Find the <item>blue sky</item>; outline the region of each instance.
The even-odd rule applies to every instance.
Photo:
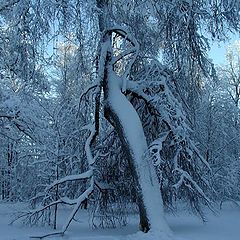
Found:
[[[234,42],[234,41],[239,40],[240,40],[240,34],[239,36],[235,35],[232,35],[230,39],[228,41],[219,43],[215,42],[211,45],[211,50],[209,52],[209,56],[213,61],[215,64],[219,64],[220,65],[225,63],[225,61],[226,47]]]
[[[220,43],[215,43],[211,46],[211,50],[209,52],[209,56],[213,61],[216,64],[224,64],[225,60],[226,45],[228,45],[227,43],[223,43],[219,44]]]

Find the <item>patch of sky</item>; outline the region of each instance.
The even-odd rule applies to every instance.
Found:
[[[222,65],[226,64],[226,51],[228,46],[232,44],[236,41],[240,41],[240,34],[230,34],[228,40],[227,40],[223,42],[217,42],[211,41],[210,44],[210,50],[208,54],[210,59],[212,59],[213,63],[217,65]]]

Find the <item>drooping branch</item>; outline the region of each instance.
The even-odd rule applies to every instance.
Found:
[[[114,26],[114,27],[107,29],[103,32],[103,38],[107,35],[112,35],[112,33],[114,33],[119,35],[124,39],[128,40],[133,46],[133,47],[137,47],[138,49],[139,45],[136,39],[129,33],[128,29],[121,26]]]
[[[209,198],[203,190],[210,190],[207,184],[201,169],[197,164],[202,164],[205,173],[211,174],[211,170],[209,164],[201,155],[189,135],[189,129],[185,121],[185,117],[181,105],[173,94],[169,86],[171,79],[171,75],[160,65],[155,63],[150,65],[147,73],[141,74],[137,78],[141,84],[135,81],[129,81],[126,94],[141,117],[145,131],[150,141],[149,151],[151,156],[152,161],[159,173],[159,181],[171,181],[172,185],[167,190],[162,188],[165,204],[172,203],[169,196],[176,196],[176,194],[184,189],[190,197],[194,192],[196,197],[200,199],[211,208],[211,202]],[[192,205],[202,218],[203,214],[199,211],[198,200]],[[179,171],[174,169],[182,169]],[[164,193],[168,190],[168,194]],[[189,199],[191,205],[191,197]]]
[[[68,176],[65,177],[55,181],[46,188],[45,191],[46,192],[50,191],[50,190],[58,185],[65,183],[69,181],[75,181],[79,180],[88,179],[93,175],[93,171],[91,170],[89,170],[81,174],[72,175]]]

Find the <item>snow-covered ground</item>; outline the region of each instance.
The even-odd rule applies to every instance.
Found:
[[[175,236],[176,240],[240,240],[240,208],[228,205],[223,206],[223,210],[216,214],[209,213],[207,223],[204,223],[196,217],[182,212],[177,214],[177,216],[169,215],[167,216],[167,220]],[[78,216],[78,222],[74,222],[64,237],[50,237],[46,239],[53,240],[126,240],[124,239],[130,240],[135,239],[140,240],[145,239],[143,233],[136,233],[138,230],[137,217],[132,217],[130,222],[125,228],[111,229],[97,229],[93,230],[89,228],[87,214],[86,212],[81,212]],[[12,215],[15,211],[19,209],[19,205],[0,203],[0,240],[29,240],[29,236],[34,236],[43,235],[52,231],[50,228],[44,227],[30,227],[22,225],[18,223],[13,225],[8,225]],[[152,240],[157,240],[153,235]]]

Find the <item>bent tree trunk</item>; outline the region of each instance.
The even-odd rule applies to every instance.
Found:
[[[103,88],[104,96],[104,114],[107,120],[110,122],[117,132],[126,155],[136,184],[140,217],[140,229],[144,232],[148,232],[150,229],[161,233],[157,236],[162,236],[164,240],[171,236],[170,230],[164,218],[162,198],[155,170],[146,155],[147,151],[147,144],[140,118],[132,105],[121,91],[121,87],[123,84],[123,79],[117,76],[113,69],[114,68],[112,42],[111,40],[113,31],[106,31],[110,24],[109,8],[109,0],[96,0],[97,7],[100,11],[98,16],[99,22],[99,29],[103,36],[101,44],[99,49],[100,53],[98,57],[98,72],[100,84],[100,89]],[[130,40],[126,34],[123,38]]]
[[[109,39],[105,39],[105,43],[103,43],[103,48],[107,51],[102,55],[105,55],[104,69],[102,79],[102,83],[104,94],[104,110],[105,116],[115,129],[121,141],[123,149],[127,155],[134,179],[137,185],[138,203],[140,215],[140,229],[144,232],[148,232],[150,228],[154,231],[160,232],[166,236],[171,234],[169,228],[165,221],[163,210],[163,205],[160,190],[155,170],[148,157],[147,156],[147,144],[141,121],[136,111],[132,105],[121,91],[122,82],[123,82],[121,77],[117,76],[113,69],[113,65],[111,61],[112,57],[111,44],[110,36]],[[107,42],[108,47],[104,46]]]

